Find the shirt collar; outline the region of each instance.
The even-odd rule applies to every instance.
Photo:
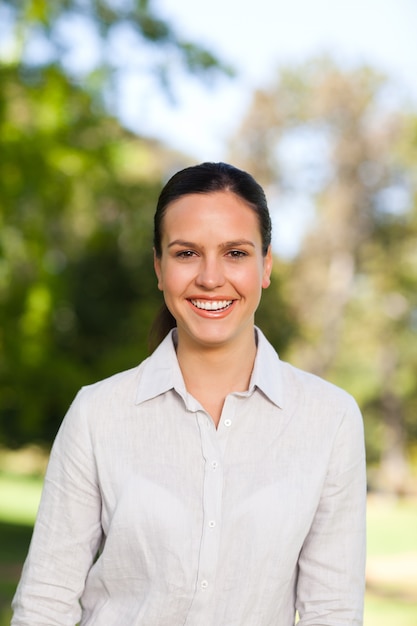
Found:
[[[151,355],[142,365],[143,369],[139,382],[136,397],[136,403],[138,404],[162,394],[171,389],[176,389],[183,397],[187,396],[181,371],[178,362],[176,354],[175,345],[176,329],[172,329]]]
[[[177,358],[175,349],[176,329],[172,329],[150,357],[143,364],[142,374],[139,381],[136,397],[136,404],[149,400],[174,388],[184,399],[188,396]],[[283,407],[284,395],[281,363],[276,352],[259,328],[255,327],[257,342],[257,352],[249,388],[250,394],[256,387],[271,401],[279,407]]]
[[[271,401],[279,407],[283,409],[284,399],[284,392],[282,368],[282,364],[276,351],[259,328],[255,327],[257,342],[257,352],[250,382],[249,391],[258,388]]]

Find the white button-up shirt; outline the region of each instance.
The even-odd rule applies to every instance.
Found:
[[[362,417],[352,397],[333,385],[282,362],[258,329],[258,350],[249,390],[227,396],[217,431],[207,411],[186,390],[176,356],[172,332],[149,358],[136,368],[82,389],[72,404],[54,443],[31,547],[15,598],[12,626],[72,626],[78,621],[85,626],[293,626],[297,608],[301,626],[359,626],[362,622],[364,586],[366,481]]]

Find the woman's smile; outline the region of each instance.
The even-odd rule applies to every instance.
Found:
[[[207,311],[214,312],[222,311],[228,309],[232,304],[234,300],[217,300],[195,299],[190,299],[190,302],[197,308],[201,310]]]

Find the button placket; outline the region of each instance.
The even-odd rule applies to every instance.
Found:
[[[219,460],[220,456],[220,450],[216,430],[207,428],[205,424],[206,415],[202,413],[198,418],[200,429],[202,451],[205,462],[203,494],[203,519],[198,576],[198,589],[207,592],[213,585],[216,575],[220,533],[221,506],[223,486],[223,475],[222,466]],[[204,593],[204,598],[208,601],[208,596]],[[195,602],[200,602],[196,597]]]

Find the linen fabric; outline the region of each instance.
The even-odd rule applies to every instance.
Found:
[[[364,587],[366,479],[362,415],[352,397],[341,389],[281,361],[260,330],[256,329],[258,348],[249,390],[227,396],[217,431],[210,416],[186,390],[175,352],[175,330],[171,332],[153,354],[137,367],[80,390],[62,423],[52,450],[31,546],[13,604],[12,626],[140,626],[293,626],[297,608],[301,626],[358,626],[362,624]]]

